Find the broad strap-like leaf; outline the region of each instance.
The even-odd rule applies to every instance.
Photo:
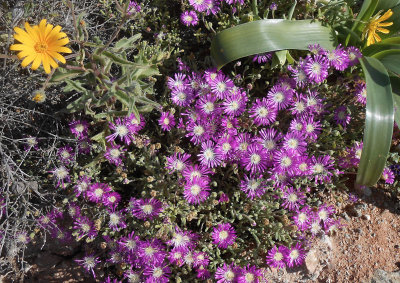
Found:
[[[306,20],[293,21],[289,20],[261,20],[243,24],[224,30],[216,35],[211,44],[211,54],[219,68],[230,62],[240,58],[261,53],[282,50],[292,49],[307,50],[308,45],[318,43],[324,48],[330,50],[334,49],[336,41],[331,29],[323,26],[318,22]]]
[[[400,73],[400,49],[393,49],[384,51],[374,54],[372,57],[377,59],[384,65],[386,69],[399,75]]]
[[[363,148],[360,162],[357,174],[356,183],[360,185],[365,185],[370,186],[375,185],[380,178],[386,162],[391,143],[392,137],[394,117],[392,90],[388,73],[382,63],[377,59],[369,57],[363,57],[360,61],[362,67],[365,74],[367,93],[366,121],[364,131]]]
[[[377,53],[388,50],[395,49],[400,49],[400,37],[391,37],[385,39],[380,42],[371,45],[367,47],[362,50],[363,55],[366,56],[370,57]]]
[[[390,76],[391,85],[392,89],[392,94],[395,111],[394,112],[394,118],[396,122],[398,128],[400,128],[400,78],[395,76]]]
[[[382,10],[385,11],[394,7],[400,4],[400,0],[380,0],[376,8],[376,11]]]

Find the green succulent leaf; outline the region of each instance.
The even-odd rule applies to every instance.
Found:
[[[380,177],[385,166],[391,143],[393,128],[394,117],[392,91],[389,76],[383,64],[374,58],[369,57],[365,57],[360,60],[365,75],[367,92],[366,122],[364,131],[363,148],[360,162],[357,174],[356,183],[360,185],[364,185],[371,186],[376,184]]]
[[[386,69],[397,74],[400,74],[400,49],[391,49],[374,54],[372,57],[377,59],[384,65]]]
[[[114,51],[117,52],[123,51],[130,48],[135,48],[134,43],[140,39],[141,38],[141,34],[135,34],[135,35],[129,38],[122,38],[118,41],[115,44],[113,48]]]
[[[74,70],[60,71],[63,69],[58,69],[52,77],[51,76],[50,82],[58,82],[63,81],[66,79],[70,79],[82,74],[86,73],[80,70]]]
[[[394,118],[396,122],[398,128],[400,128],[400,78],[395,76],[390,76],[391,85],[392,89],[392,95],[395,109]]]
[[[371,45],[365,48],[364,48],[362,52],[364,56],[372,56],[377,53],[393,49],[400,49],[400,37],[391,37],[389,38],[383,39],[382,41]]]
[[[319,22],[312,22],[308,20],[295,21],[289,20],[261,20],[243,24],[224,30],[216,35],[211,44],[211,54],[220,69],[226,64],[237,59],[251,55],[280,50],[293,49],[307,50],[308,45],[317,43],[326,49],[332,50],[335,46],[335,38],[330,28],[322,26]]]

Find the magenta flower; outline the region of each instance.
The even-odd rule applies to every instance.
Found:
[[[174,78],[168,77],[167,82],[167,86],[168,86],[170,90],[182,90],[190,86],[186,78],[186,75],[181,73],[175,73],[174,76]]]
[[[225,135],[218,140],[217,145],[216,152],[221,155],[222,159],[224,160],[228,160],[234,157],[234,155],[237,146],[236,141],[233,137],[229,135]]]
[[[306,86],[309,82],[305,68],[306,61],[302,59],[301,58],[297,67],[294,67],[290,65],[288,66],[288,70],[291,72],[293,80],[294,78],[296,85],[296,86],[301,88]]]
[[[68,213],[72,219],[77,218],[81,216],[81,212],[80,207],[77,203],[73,202],[72,202],[68,204]]]
[[[276,120],[277,112],[278,114],[277,104],[265,98],[261,99],[263,100],[256,99],[256,100],[252,107],[249,111],[250,117],[254,119],[254,123],[259,126],[266,126],[271,124],[275,122]]]
[[[320,133],[322,128],[320,122],[314,120],[314,116],[303,116],[300,121],[301,124],[300,129],[301,127],[301,131],[305,136],[305,137],[310,139],[314,141],[317,140],[318,136]]]
[[[94,270],[95,266],[102,261],[99,260],[99,259],[92,254],[86,255],[80,260],[73,260],[76,262],[81,266],[88,272],[90,273],[90,271],[95,279],[96,277]]]
[[[333,163],[334,165],[334,161],[332,157],[328,155],[324,155],[326,156],[321,156],[317,158],[314,156],[312,156],[312,161],[311,159],[312,167],[312,171],[314,175],[315,173],[315,180],[318,181],[329,181],[329,177],[332,176],[332,173],[328,171],[334,169]]]
[[[196,177],[195,177],[185,185],[183,194],[188,203],[193,204],[198,204],[204,202],[208,197],[210,193],[209,182],[208,180],[202,178]]]
[[[218,267],[215,274],[215,278],[217,283],[233,283],[237,281],[238,276],[240,273],[240,267],[238,267],[233,263],[232,262],[229,266],[224,263],[223,267]]]
[[[237,93],[227,96],[222,103],[222,108],[225,114],[226,114],[231,117],[235,117],[239,116],[244,113],[246,109],[247,97],[245,93],[237,92]]]
[[[198,17],[196,13],[197,12],[191,11],[186,11],[182,13],[180,17],[182,23],[186,26],[196,26],[198,23]]]
[[[123,164],[122,159],[123,158],[125,157],[124,154],[125,149],[119,145],[115,144],[111,144],[111,147],[107,147],[106,154],[105,152],[104,157],[112,164],[117,165],[115,166],[120,166]]]
[[[150,239],[140,242],[138,246],[137,253],[138,257],[140,260],[142,265],[150,266],[151,264],[157,265],[161,264],[164,260],[167,254],[165,250],[165,246],[163,244],[160,240],[153,238],[155,239]]]
[[[132,113],[127,117],[125,119],[126,125],[128,126],[129,130],[133,136],[134,135],[137,134],[139,131],[143,129],[146,123],[144,118],[143,115],[139,114],[139,118],[133,113]],[[134,138],[133,139],[134,141]]]
[[[310,54],[317,55],[323,55],[325,54],[325,50],[318,44],[311,44],[308,46],[308,50],[312,53]]]
[[[213,168],[219,166],[222,161],[221,155],[216,151],[216,147],[212,141],[206,141],[201,144],[202,149],[200,154],[198,154],[199,160],[201,164],[209,168]]]
[[[78,233],[78,238],[82,238],[86,236],[90,239],[94,239],[98,233],[95,227],[94,228],[94,223],[86,216],[80,216],[74,220],[73,227],[73,229],[76,229]]]
[[[226,248],[234,243],[236,238],[236,233],[234,229],[230,223],[223,223],[218,225],[218,227],[214,227],[212,234],[213,242],[215,244],[220,248],[222,248],[226,249]]]
[[[127,12],[128,15],[130,15],[134,13],[139,13],[141,10],[141,8],[139,4],[132,0],[131,0],[128,7]]]
[[[291,103],[293,98],[293,90],[291,89],[285,88],[280,85],[276,85],[268,92],[267,97],[268,102],[269,102],[276,106],[278,110],[286,109]]]
[[[346,69],[349,65],[350,59],[349,59],[347,51],[345,51],[341,45],[340,43],[339,46],[335,49],[331,51],[327,51],[326,56],[331,66],[338,70],[342,71]]]
[[[329,218],[331,215],[335,213],[335,210],[333,206],[329,206],[325,204],[324,204],[319,207],[317,212],[317,216],[320,221],[326,222]]]
[[[195,177],[201,178],[205,180],[209,181],[209,174],[213,174],[213,172],[208,168],[207,167],[196,164],[192,165],[190,165],[186,166],[182,173],[183,176],[186,180],[188,182],[192,181]]]
[[[206,15],[212,15],[210,14],[217,15],[220,10],[220,0],[210,0],[206,11]]]
[[[152,199],[139,199],[133,202],[133,206],[131,207],[131,211],[132,215],[140,219],[145,220],[151,220],[158,216],[159,213],[163,210],[162,205],[162,203],[158,200],[154,198],[150,198]]]
[[[29,151],[33,149],[37,150],[39,149],[38,144],[38,140],[37,138],[32,136],[28,136],[25,140],[26,140],[24,144],[24,149],[25,151]]]
[[[367,101],[367,91],[365,82],[359,82],[361,83],[357,83],[355,87],[355,91],[356,101],[360,103],[361,104],[366,105]]]
[[[232,80],[227,77],[223,74],[218,74],[216,78],[212,81],[210,83],[211,89],[214,94],[220,99],[223,99],[229,96],[231,90],[234,86],[234,84]]]
[[[108,192],[104,194],[103,199],[103,204],[108,207],[111,208],[115,207],[117,206],[121,199],[121,197],[119,193],[115,192]]]
[[[385,183],[389,184],[393,184],[394,183],[394,179],[395,177],[393,172],[388,168],[384,168],[382,175],[382,177],[381,177],[385,182]]]
[[[266,185],[262,175],[261,175],[254,177],[251,176],[250,178],[246,175],[244,175],[244,179],[242,180],[241,181],[240,187],[241,191],[245,192],[248,197],[252,200],[257,197],[260,197],[265,193],[266,189]]]
[[[208,94],[203,96],[198,100],[197,99],[196,107],[201,114],[207,117],[213,115],[218,115],[220,111],[218,104],[217,105],[216,100],[217,98],[211,93]]]
[[[262,272],[255,266],[250,266],[250,264],[249,264],[243,268],[238,278],[238,283],[258,283],[261,281],[258,279],[262,277]]]
[[[199,12],[203,12],[207,10],[208,6],[211,2],[211,0],[189,0],[190,5],[192,5],[195,10]]]
[[[254,62],[258,62],[256,63],[261,64],[266,63],[272,59],[272,54],[274,53],[270,52],[266,52],[268,53],[263,53],[255,55],[252,60]]]
[[[77,198],[78,197],[82,194],[83,197],[86,197],[86,193],[90,185],[91,179],[91,177],[84,175],[82,177],[81,175],[77,181],[76,180],[76,185],[74,186],[75,190],[75,194]]]
[[[320,83],[326,79],[328,75],[328,72],[329,62],[325,56],[319,55],[315,55],[313,56],[308,56],[307,58],[307,62],[305,65],[305,71],[310,81],[316,83]]]
[[[90,201],[92,201],[96,203],[99,203],[103,201],[103,198],[105,194],[113,190],[107,184],[101,183],[94,183],[96,184],[92,184],[86,194]]]
[[[299,211],[297,211],[297,214],[293,216],[293,219],[296,225],[299,229],[299,230],[304,231],[307,229],[311,220],[310,208],[309,206],[305,206]]]
[[[306,256],[306,253],[299,242],[297,242],[296,245],[291,247],[286,255],[286,262],[289,268],[295,265],[297,266],[301,265],[304,261]]]
[[[274,160],[274,169],[273,167],[274,172],[279,173],[287,173],[287,174],[292,176],[296,174],[296,161],[297,161],[295,153],[292,151],[287,151],[282,149],[275,151],[273,156]]]
[[[59,147],[58,153],[58,157],[60,161],[61,162],[67,165],[74,161],[74,158],[73,149],[68,145],[60,148]]]
[[[282,197],[284,200],[282,206],[292,211],[297,210],[299,209],[300,205],[304,205],[306,198],[306,197],[301,191],[297,190],[295,190],[291,187],[289,187],[284,193]]]
[[[75,137],[80,140],[87,138],[88,133],[88,129],[89,125],[87,121],[81,120],[74,120],[76,121],[71,121],[69,124],[70,130]]]
[[[282,146],[283,149],[288,151],[292,151],[300,155],[306,152],[307,148],[307,144],[304,139],[302,134],[298,132],[289,132],[284,136]]]
[[[175,247],[168,253],[168,258],[169,262],[175,264],[180,267],[184,265],[184,255],[187,251],[187,248]]]
[[[345,127],[350,123],[351,117],[348,113],[347,108],[346,106],[339,106],[335,111],[334,119],[336,122],[344,127]]]
[[[106,137],[106,141],[110,142],[114,141],[117,137],[123,142],[127,145],[129,145],[134,139],[128,125],[125,120],[126,119],[116,118],[114,123],[109,123],[109,125],[110,129],[114,131],[114,133]]]
[[[241,133],[236,136],[237,152],[238,158],[241,158],[247,151],[250,144],[253,143],[253,139],[254,140],[251,134],[247,133]]]
[[[169,131],[174,127],[176,123],[174,117],[174,115],[169,112],[162,112],[162,114],[158,122],[161,127],[163,131]]]
[[[127,227],[126,223],[125,223],[124,211],[117,211],[116,212],[115,207],[108,211],[109,221],[108,225],[110,229],[111,229],[114,231],[119,231]]]
[[[209,259],[208,255],[204,252],[200,252],[202,251],[198,252],[194,252],[193,255],[194,260],[193,265],[194,267],[198,267],[202,266],[204,267],[208,266],[210,260]]]
[[[52,171],[50,171],[51,174],[52,172],[54,176],[57,182],[56,188],[57,187],[62,186],[62,188],[65,188],[65,182],[69,182],[71,181],[68,169],[64,166],[61,166],[56,168]]]
[[[190,231],[185,231],[181,230],[177,225],[172,235],[172,239],[166,242],[168,243],[166,244],[171,245],[177,248],[181,248],[186,250],[195,248],[196,244],[196,240],[200,237],[194,233]]]
[[[170,268],[167,265],[163,264],[155,264],[153,265],[146,265],[144,269],[143,274],[144,275],[146,279],[145,283],[165,283],[170,282],[169,280],[169,276],[171,272]]]
[[[359,61],[358,59],[362,58],[362,54],[359,49],[353,46],[351,46],[347,48],[347,50],[349,61],[349,66],[353,66],[359,63]]]
[[[242,165],[244,166],[247,171],[251,172],[251,174],[262,173],[267,169],[267,153],[265,149],[260,145],[256,143],[252,143],[254,144],[250,144],[246,152],[243,156],[241,160]]]
[[[280,246],[278,249],[275,245],[268,253],[266,259],[267,264],[275,268],[284,268],[285,266],[285,258],[286,258],[289,251],[286,246]]]
[[[197,121],[189,123],[189,125],[187,125],[187,132],[186,137],[190,137],[190,141],[196,145],[206,141],[209,139],[210,130],[210,126],[206,121],[202,119],[198,119]]]
[[[187,88],[183,89],[174,89],[171,93],[171,100],[177,105],[182,107],[186,107],[189,106],[192,101],[193,97],[193,92],[191,89]]]
[[[264,148],[270,152],[272,152],[277,149],[278,143],[281,137],[281,136],[280,132],[279,134],[276,129],[270,128],[272,129],[262,129],[259,133],[259,137],[257,137],[257,142],[259,142]]]
[[[172,172],[176,171],[180,172],[184,170],[189,163],[189,159],[191,156],[190,154],[184,153],[183,154],[179,152],[177,153],[176,153],[172,156],[167,157],[167,164],[166,168]]]

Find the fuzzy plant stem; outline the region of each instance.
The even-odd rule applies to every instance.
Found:
[[[257,17],[258,17],[258,5],[257,0],[252,0],[252,11],[254,16]]]

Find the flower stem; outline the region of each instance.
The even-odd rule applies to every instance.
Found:
[[[258,18],[258,5],[257,0],[252,0],[252,10],[254,17]]]

